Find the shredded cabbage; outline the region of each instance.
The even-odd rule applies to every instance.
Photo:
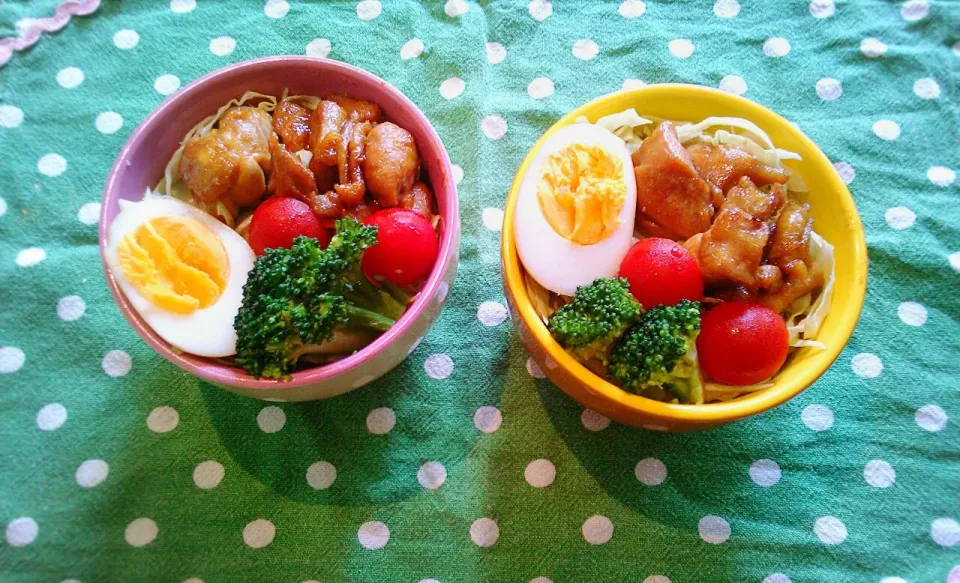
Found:
[[[815,232],[811,232],[810,256],[819,266],[825,275],[825,284],[816,298],[803,303],[792,305],[787,320],[791,346],[796,347],[811,346],[826,349],[825,345],[815,339],[829,311],[836,277],[836,273],[834,247]]]
[[[547,324],[550,317],[554,311],[551,301],[551,296],[549,291],[538,283],[532,276],[525,272],[524,277],[528,296],[529,296],[532,306],[543,322]]]
[[[754,123],[742,118],[730,117],[710,117],[696,124],[687,124],[677,127],[678,136],[681,142],[688,142],[698,137],[702,134],[709,128],[720,126],[725,126],[742,130],[753,137],[766,149],[774,150],[775,147],[768,135]]]

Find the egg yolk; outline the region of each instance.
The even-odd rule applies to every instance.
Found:
[[[549,155],[544,162],[541,176],[537,186],[537,195],[541,211],[548,223],[559,235],[572,242],[583,245],[595,244],[613,233],[619,223],[619,218],[626,196],[626,185],[623,178],[623,166],[621,161],[598,145],[571,144]]]
[[[167,216],[150,219],[122,239],[117,248],[117,260],[126,279],[145,299],[158,308],[177,314],[187,314],[213,305],[224,291],[229,273],[229,259],[219,238],[206,226],[196,219],[183,216]]]

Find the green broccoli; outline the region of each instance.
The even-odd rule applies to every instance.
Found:
[[[589,285],[578,287],[572,299],[566,304],[553,313],[548,322],[548,328],[553,337],[570,353],[581,362],[597,359],[606,364],[610,347],[637,320],[641,313],[641,306],[630,293],[627,279],[598,279]]]
[[[611,352],[607,372],[609,378],[625,389],[648,396],[658,396],[662,399],[664,390],[673,395],[681,403],[703,404],[703,392],[697,367],[696,340],[700,330],[700,318],[699,303],[683,299],[679,304],[672,306],[657,306],[644,313],[637,322],[614,346]]]
[[[370,329],[381,332],[390,328],[405,310],[408,298],[399,298],[376,287],[365,277],[360,268],[363,251],[377,242],[377,227],[364,226],[352,219],[343,219],[336,222],[336,233],[326,249],[321,249],[316,239],[302,236],[296,238],[291,249],[269,249],[257,259],[245,285],[243,301],[233,324],[238,336],[236,362],[249,373],[258,377],[285,378],[293,371],[299,357],[310,352],[319,352],[319,345],[332,339],[337,329]]]

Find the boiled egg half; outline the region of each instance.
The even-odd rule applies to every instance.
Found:
[[[616,277],[621,262],[630,247],[634,226],[636,202],[636,184],[630,156],[624,141],[606,129],[588,123],[579,123],[560,129],[547,139],[529,166],[520,187],[515,214],[515,240],[522,264],[530,275],[543,287],[558,294],[572,296],[578,286],[588,285],[598,278]]]
[[[243,287],[256,258],[249,245],[239,234],[209,215],[172,197],[148,194],[139,202],[120,201],[121,211],[110,225],[107,244],[107,260],[112,274],[123,293],[139,314],[158,335],[178,349],[198,356],[221,357],[235,354],[237,338],[233,325],[243,297]]]

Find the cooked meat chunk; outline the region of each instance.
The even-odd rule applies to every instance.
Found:
[[[380,107],[375,103],[364,100],[358,99],[342,94],[337,94],[330,97],[329,100],[337,104],[347,112],[347,118],[360,122],[378,122],[382,120],[382,113]]]
[[[273,167],[268,186],[269,192],[276,196],[298,198],[313,207],[316,201],[317,187],[314,177],[310,171],[302,165],[295,155],[280,145],[276,135],[271,135],[269,144]]]
[[[367,187],[380,205],[387,208],[397,206],[401,196],[412,188],[417,177],[419,165],[419,160],[414,139],[409,132],[390,122],[386,122],[378,125],[369,132],[366,150],[366,156],[363,162],[363,175]]]
[[[256,107],[241,106],[228,109],[219,121],[217,127],[203,136],[191,138],[185,145],[179,165],[180,176],[201,207],[211,214],[216,214],[218,201],[236,215],[239,208],[253,204],[263,195],[266,185],[266,173],[270,168],[270,156],[268,139],[271,134],[271,116]]]
[[[424,183],[417,181],[411,190],[401,196],[399,205],[404,208],[412,210],[424,216],[429,219],[432,219],[434,215],[433,210],[433,198],[431,192]]]
[[[638,216],[644,215],[673,238],[686,239],[709,229],[715,210],[711,189],[700,176],[689,154],[680,142],[675,128],[671,122],[662,122],[634,155],[635,173],[637,185],[637,206]]]
[[[320,166],[337,166],[337,157],[338,145],[343,142],[342,127],[347,118],[347,112],[339,105],[331,101],[321,101],[311,116],[309,123],[310,131],[309,146],[312,156],[309,168],[318,176]]]
[[[815,290],[823,284],[824,275],[818,265],[810,259],[810,240],[812,229],[812,220],[809,216],[809,206],[790,201],[786,204],[778,217],[767,258],[767,262],[776,266],[783,276],[783,284],[760,296],[760,301],[775,311],[782,312],[795,300]]]
[[[295,152],[308,148],[310,129],[309,123],[312,113],[309,109],[291,101],[281,101],[273,115],[273,128],[287,150]]]
[[[707,144],[696,144],[686,148],[700,175],[713,188],[714,204],[718,206],[722,204],[723,196],[728,190],[738,183],[743,176],[749,177],[753,183],[760,187],[776,183],[785,184],[789,177],[786,171],[763,164],[748,152],[740,148],[725,145],[715,146]]]
[[[314,213],[318,218],[331,220],[332,221],[343,217],[344,211],[343,207],[336,192],[331,191],[322,193],[317,196],[315,202],[311,207]]]
[[[368,136],[371,130],[371,123],[349,120],[344,123],[342,132],[343,140],[337,147],[338,169],[338,183],[334,188],[343,204],[348,207],[357,206],[363,199],[366,189],[363,177],[363,164]]]
[[[345,217],[349,217],[361,222],[365,221],[370,216],[381,209],[377,203],[365,197],[358,205],[344,209],[343,213]]]

